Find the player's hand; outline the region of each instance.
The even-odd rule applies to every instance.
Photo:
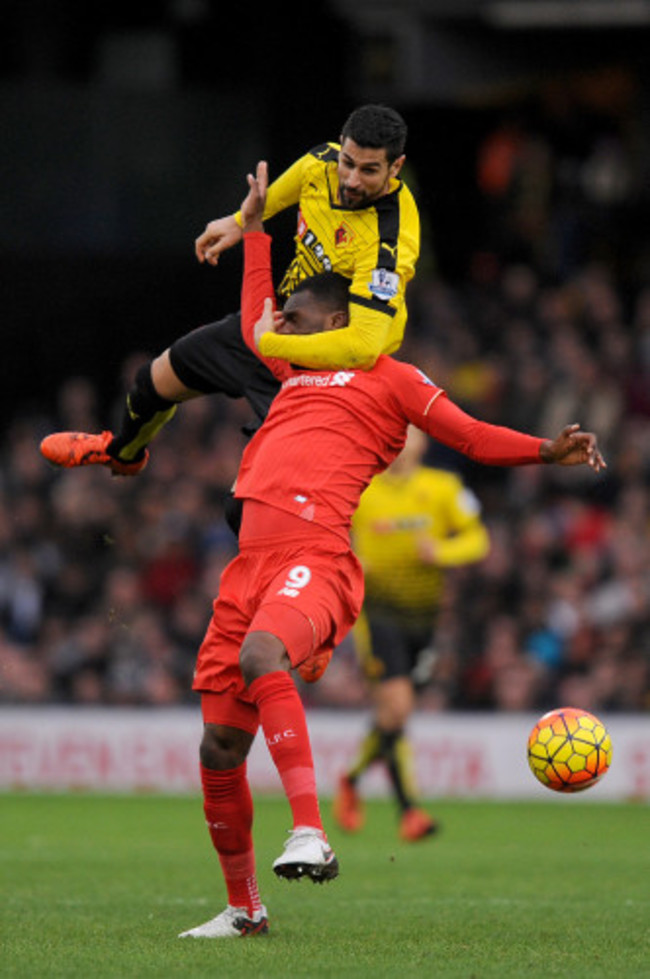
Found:
[[[598,448],[597,439],[594,434],[581,431],[579,424],[575,423],[565,427],[554,440],[547,440],[542,443],[540,454],[544,462],[562,465],[587,465],[598,473],[607,466]]]
[[[255,177],[249,173],[247,179],[249,191],[241,206],[242,227],[244,231],[263,231],[262,219],[266,200],[266,195],[268,184],[268,164],[264,161],[260,161],[257,165]]]
[[[437,548],[435,542],[427,536],[421,535],[416,540],[416,552],[419,559],[425,565],[430,566],[436,564],[437,554]]]
[[[232,215],[210,221],[204,231],[195,241],[195,254],[200,263],[207,262],[215,267],[218,263],[221,253],[240,242],[242,237],[242,230]]]
[[[254,338],[256,347],[259,348],[260,340],[263,334],[270,332],[281,332],[281,329],[285,322],[282,312],[274,309],[273,299],[267,297],[264,302],[264,309],[262,315],[255,325],[254,330]]]

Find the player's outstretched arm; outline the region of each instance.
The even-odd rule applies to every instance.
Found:
[[[598,473],[607,466],[597,444],[597,439],[594,434],[581,431],[579,424],[575,423],[565,427],[554,440],[545,440],[540,447],[540,456],[544,462],[570,466],[586,464]]]
[[[555,439],[542,439],[507,427],[494,425],[474,418],[449,399],[441,389],[434,390],[433,397],[429,393],[433,383],[427,380],[428,387],[414,378],[403,390],[405,404],[415,396],[417,400],[410,407],[416,411],[409,419],[437,440],[463,453],[472,459],[486,465],[509,466],[542,463],[565,465],[586,465],[598,472],[606,467],[594,434],[582,431],[577,423],[566,426]],[[425,403],[424,420],[418,417],[417,403]]]

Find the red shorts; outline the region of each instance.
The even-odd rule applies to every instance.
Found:
[[[306,681],[317,679],[324,672],[334,649],[343,639],[359,615],[363,599],[363,574],[356,555],[331,535],[309,541],[304,538],[273,545],[243,543],[241,552],[226,568],[221,578],[218,598],[214,602],[212,618],[198,654],[193,690],[211,694],[202,700],[204,721],[242,728],[254,734],[257,729],[257,710],[246,690],[239,665],[239,652],[248,632],[264,631],[271,633],[284,644],[292,665]]]

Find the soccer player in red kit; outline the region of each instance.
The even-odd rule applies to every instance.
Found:
[[[272,868],[279,877],[325,881],[337,877],[338,865],[321,822],[306,714],[289,671],[296,669],[305,680],[317,680],[326,668],[332,653],[358,616],[363,598],[362,571],[349,543],[350,521],[363,490],[400,452],[411,422],[433,437],[486,464],[503,465],[555,462],[568,465],[587,464],[597,472],[604,464],[593,435],[568,425],[555,440],[545,440],[475,420],[452,403],[441,389],[414,367],[382,355],[371,370],[314,370],[291,366],[285,361],[265,361],[282,383],[264,424],[245,449],[235,494],[244,501],[239,553],[224,571],[212,618],[198,656],[193,688],[200,692],[204,727],[200,756],[205,816],[229,892],[227,909],[206,923],[183,933],[181,937],[233,937],[267,933],[267,915],[258,893],[251,831],[253,808],[245,761],[260,725],[292,811],[293,831]],[[307,280],[294,291],[280,314],[273,311],[270,241],[261,224],[267,168],[261,163],[242,208],[245,234],[242,327],[245,340],[254,351],[264,332],[306,333],[343,328],[348,314],[345,281],[331,272]]]

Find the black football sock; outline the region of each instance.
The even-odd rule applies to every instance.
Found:
[[[138,371],[133,385],[127,395],[119,430],[116,434],[106,450],[110,456],[125,462],[137,461],[142,458],[146,447],[159,431],[173,416],[178,405],[161,397],[157,392],[151,378],[150,365],[144,365]]]
[[[377,728],[372,728],[365,736],[361,743],[356,760],[346,774],[347,779],[354,784],[367,768],[380,757],[380,733]]]
[[[381,756],[386,766],[393,790],[400,809],[403,812],[415,806],[415,788],[413,776],[413,763],[411,746],[408,740],[404,735],[402,730],[388,732],[383,730],[380,734],[381,746]]]

